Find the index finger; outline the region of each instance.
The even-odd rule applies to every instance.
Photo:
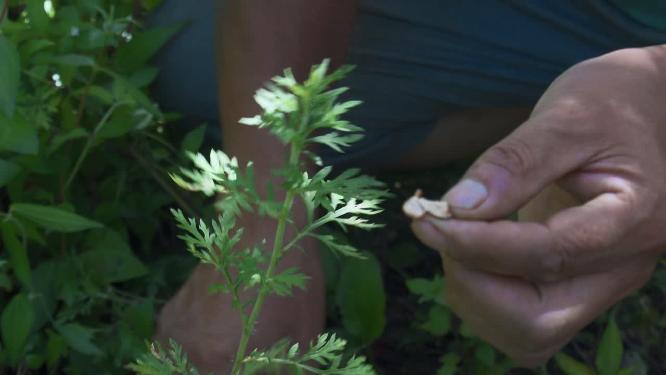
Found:
[[[595,272],[622,261],[629,255],[622,251],[622,238],[635,224],[630,203],[619,194],[605,193],[582,205],[566,209],[556,214],[544,224],[528,222],[516,222],[505,220],[493,222],[425,219],[413,225],[415,233],[424,242],[446,252],[453,258],[468,266],[497,274],[519,276],[534,280],[551,281],[578,274]]]

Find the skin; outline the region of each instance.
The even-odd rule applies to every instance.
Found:
[[[421,241],[440,252],[447,279],[447,298],[455,312],[467,322],[477,334],[507,354],[519,365],[530,367],[542,364],[587,324],[625,296],[643,285],[649,278],[666,242],[666,187],[664,183],[666,167],[666,107],[662,104],[666,93],[666,45],[647,48],[619,50],[578,64],[561,75],[545,92],[527,121],[480,156],[463,178],[481,183],[488,191],[485,197],[475,200],[471,193],[482,191],[475,183],[465,183],[468,191],[449,191],[445,198],[451,205],[455,220],[438,220],[430,217],[412,222],[412,230]],[[525,222],[514,222],[501,219],[530,201]],[[553,185],[561,186],[573,199],[565,198]]]
[[[479,153],[488,148],[464,177],[485,186],[486,198],[470,206],[469,190],[447,194],[456,220],[439,220],[428,216],[411,224],[418,239],[441,253],[447,281],[447,302],[480,336],[513,358],[518,365],[533,366],[544,362],[575,333],[617,301],[647,282],[666,239],[662,229],[666,223],[666,175],[666,106],[658,101],[666,96],[666,46],[619,51],[575,65],[554,82],[534,108],[478,109],[453,114],[441,119],[428,141],[402,159],[397,168],[433,166]],[[250,97],[262,83],[290,65],[301,78],[311,65],[331,56],[334,62],[343,61],[356,14],[356,2],[332,0],[234,0],[226,2],[219,50],[222,121],[226,151],[242,160],[254,160],[259,184],[270,176],[270,169],[285,156],[285,149],[267,134],[237,124],[238,119],[258,112]],[[175,338],[202,372],[227,373],[240,333],[240,324],[227,296],[207,294],[208,285],[222,281],[214,271],[201,265],[163,309],[158,323],[158,339]],[[312,277],[307,291],[290,298],[267,299],[251,347],[265,347],[286,336],[305,343],[324,327],[324,298],[322,276],[316,252],[292,252],[285,261],[287,266],[297,265]],[[249,215],[238,223],[247,229],[246,245],[272,236],[275,223]],[[521,224],[501,219],[530,202]],[[294,216],[297,225],[305,219],[298,207]],[[564,195],[553,186],[558,185],[574,198]],[[314,249],[314,243],[303,243],[303,248]],[[455,203],[461,199],[468,208]]]

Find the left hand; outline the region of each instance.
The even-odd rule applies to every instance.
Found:
[[[571,339],[577,332],[615,303],[647,282],[666,243],[666,72],[666,45],[646,48],[621,50],[577,64],[554,81],[537,104],[529,119],[506,138],[485,152],[470,168],[461,182],[445,195],[456,219],[440,220],[429,217],[414,221],[412,228],[419,240],[441,252],[447,279],[447,301],[475,333],[509,355],[520,366],[535,366],[544,362]],[[555,183],[575,198],[575,206],[553,210],[542,220],[516,222],[502,219],[533,199],[536,205],[548,203],[546,188]]]

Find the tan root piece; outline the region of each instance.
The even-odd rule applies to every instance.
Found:
[[[422,193],[419,188],[403,205],[403,212],[412,219],[420,219],[427,213],[437,218],[444,219],[449,218],[452,216],[447,202],[443,201],[435,201],[426,199],[422,197]]]

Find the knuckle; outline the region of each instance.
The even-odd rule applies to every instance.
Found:
[[[532,146],[528,143],[518,138],[513,139],[509,138],[486,151],[482,158],[483,161],[500,167],[508,171],[510,174],[515,176],[527,174],[533,170],[535,165],[534,151]]]

